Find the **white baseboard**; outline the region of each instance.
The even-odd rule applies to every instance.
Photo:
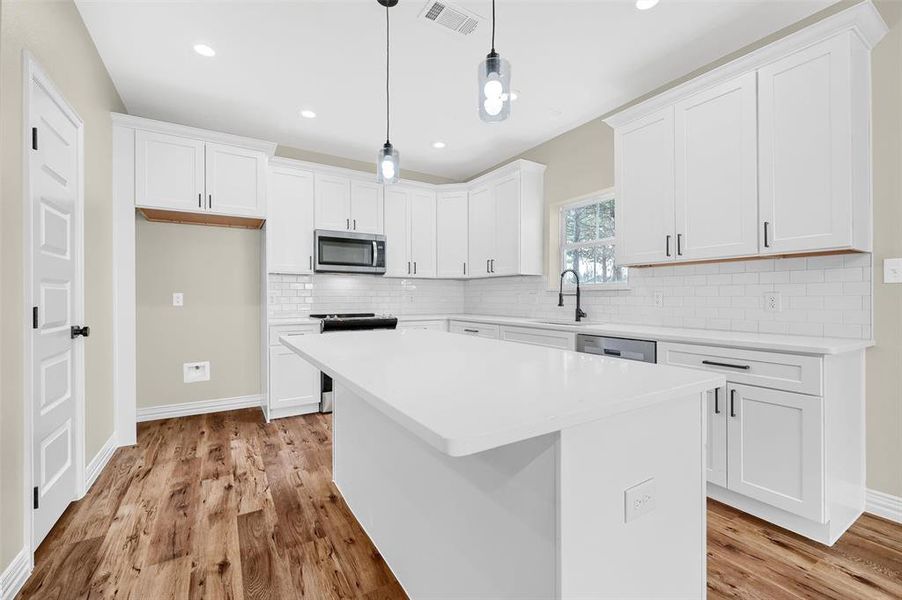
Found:
[[[866,503],[865,510],[869,513],[902,524],[902,498],[875,490],[869,489],[866,492]]]
[[[262,401],[262,395],[252,395],[199,401],[150,407],[139,407],[137,411],[137,421],[141,422],[162,419],[212,413],[254,407],[260,408]]]
[[[103,446],[87,465],[85,471],[85,479],[82,497],[90,490],[95,481],[112,457],[118,446],[116,433],[114,432]]]
[[[25,584],[32,571],[32,566],[31,557],[24,546],[0,575],[0,600],[13,600]]]

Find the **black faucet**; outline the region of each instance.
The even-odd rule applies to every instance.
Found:
[[[580,302],[580,283],[578,273],[572,269],[566,269],[561,273],[560,280],[559,300],[558,307],[564,307],[564,296],[576,296],[576,301],[575,318],[576,322],[580,322],[582,317],[587,317],[587,314],[581,309]],[[564,277],[568,272],[573,274],[576,281],[576,290],[575,294],[563,294],[563,281]]]

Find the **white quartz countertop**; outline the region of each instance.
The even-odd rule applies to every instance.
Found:
[[[415,330],[343,332],[314,336],[281,336],[281,342],[377,409],[443,453],[453,456],[468,455],[568,428],[576,425],[708,390],[726,384],[723,376],[703,371],[613,359],[568,351],[432,331]]]

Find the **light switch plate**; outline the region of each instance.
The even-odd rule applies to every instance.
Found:
[[[902,283],[902,258],[892,258],[884,260],[884,283]]]
[[[183,366],[183,379],[184,383],[190,383],[201,382],[210,380],[210,361],[202,361],[204,362],[184,363]]]
[[[656,505],[656,487],[654,477],[625,490],[624,494],[625,504],[625,522],[629,522],[638,518],[654,510]]]
[[[176,307],[180,307],[184,305],[184,300],[183,293],[177,292],[172,294],[172,306]]]

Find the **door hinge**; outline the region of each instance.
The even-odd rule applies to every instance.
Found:
[[[32,149],[36,151],[37,149],[38,151],[38,131],[37,127],[32,127]]]
[[[34,485],[33,492],[33,507],[36,511],[39,507],[39,494],[38,487]]]
[[[39,310],[37,306],[34,306],[32,313],[32,325],[33,329],[38,329],[39,325]]]

